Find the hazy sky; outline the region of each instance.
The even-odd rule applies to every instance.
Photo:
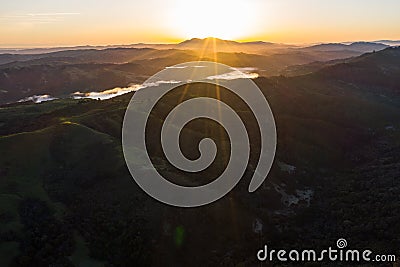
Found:
[[[260,40],[291,43],[331,42],[362,40],[400,39],[400,0],[394,0],[205,0],[201,1],[181,0],[113,0],[33,0],[16,0],[10,1],[0,0],[0,47],[100,44],[124,44],[142,42],[177,42],[188,38],[213,36],[226,39],[245,40]]]

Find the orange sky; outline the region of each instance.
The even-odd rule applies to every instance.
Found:
[[[76,0],[62,1],[40,0],[19,0],[17,1],[2,1],[0,11],[0,47],[18,47],[35,46],[127,44],[141,42],[157,43],[176,42],[189,38],[213,36],[225,39],[246,40],[261,40],[274,42],[295,43],[335,42],[362,40],[400,39],[400,0],[337,0],[333,1],[327,0],[205,0],[201,1],[181,0],[148,0],[144,1],[124,0],[117,1],[105,0]]]

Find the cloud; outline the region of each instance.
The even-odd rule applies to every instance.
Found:
[[[188,67],[186,66],[167,66],[169,67],[165,67],[165,69],[183,69]]]
[[[75,99],[87,98],[94,99],[98,99],[103,100],[112,98],[121,95],[134,91],[141,89],[142,88],[138,85],[131,85],[133,86],[122,88],[118,87],[99,92],[93,92],[83,93],[79,92],[79,91],[72,94],[72,97]]]
[[[62,21],[67,17],[78,15],[80,15],[80,13],[74,12],[55,12],[51,13],[34,13],[20,14],[6,15],[0,16],[0,21],[4,22],[13,23],[27,23],[32,24],[51,23],[58,22]]]
[[[232,70],[231,72],[215,75],[207,77],[207,79],[212,80],[232,80],[245,78],[254,79],[259,77],[258,73],[252,72],[250,71],[254,71],[258,69],[257,68],[249,67],[245,67],[243,68],[231,68]]]
[[[196,68],[202,68],[207,66],[198,65],[194,65],[192,66],[169,66],[164,68],[167,69],[184,69],[189,67]]]
[[[103,100],[108,99],[128,93],[149,87],[155,87],[160,85],[161,84],[176,84],[181,82],[179,81],[172,80],[166,81],[161,80],[156,82],[151,83],[137,84],[130,85],[129,87],[123,87],[125,88],[118,87],[98,92],[90,92],[86,93],[76,92],[71,95],[75,99],[87,98],[94,99],[98,99]]]
[[[24,102],[31,101],[35,103],[39,103],[47,101],[49,101],[57,99],[57,98],[51,96],[47,94],[43,95],[36,95],[28,97],[25,98],[18,101],[19,102]]]
[[[76,15],[80,15],[80,13],[72,12],[57,12],[55,13],[30,13],[26,15],[31,16],[63,16]]]
[[[161,84],[176,84],[181,83],[181,81],[173,80],[161,80],[155,82],[149,83],[137,84],[133,84],[127,87],[118,87],[98,92],[86,92],[88,93],[76,92],[71,95],[75,99],[87,98],[105,100],[131,92],[146,88],[159,86]],[[251,72],[257,70],[257,68],[249,67],[245,67],[243,68],[230,68],[233,70],[231,72],[210,76],[206,79],[213,80],[233,80],[237,79],[246,78],[254,79],[259,76],[257,73]],[[167,67],[165,68],[179,69],[183,69],[189,67],[189,66],[173,66],[171,67]],[[198,66],[190,66],[191,67],[206,67],[200,65]],[[189,80],[185,82],[191,82]]]
[[[257,70],[257,68],[253,67],[238,67],[236,68],[230,68],[233,70],[237,70],[245,73],[252,72]]]

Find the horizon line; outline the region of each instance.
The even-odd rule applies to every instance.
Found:
[[[258,39],[250,40],[230,39],[226,39],[215,37],[210,36],[210,37],[201,38],[195,37],[187,39],[182,39],[175,42],[143,42],[121,43],[108,43],[92,44],[88,43],[84,44],[0,44],[0,50],[14,50],[37,49],[66,48],[87,47],[97,47],[120,46],[143,45],[174,45],[179,44],[183,42],[195,39],[203,40],[208,39],[218,39],[224,41],[231,41],[241,43],[249,43],[262,42],[274,44],[293,45],[299,45],[297,46],[306,45],[331,44],[348,44],[360,42],[377,42],[375,43],[384,42],[400,42],[400,38],[391,39],[385,38],[375,39],[371,40],[361,39],[356,39],[344,41],[330,41],[322,42],[324,41],[310,42],[274,42],[266,40]]]

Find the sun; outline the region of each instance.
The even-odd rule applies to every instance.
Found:
[[[170,25],[172,29],[179,37],[186,38],[203,38],[211,36],[224,39],[236,39],[250,36],[256,24],[257,16],[257,9],[253,0],[206,0],[200,1],[180,0],[176,0],[175,4],[171,7],[170,20]]]

